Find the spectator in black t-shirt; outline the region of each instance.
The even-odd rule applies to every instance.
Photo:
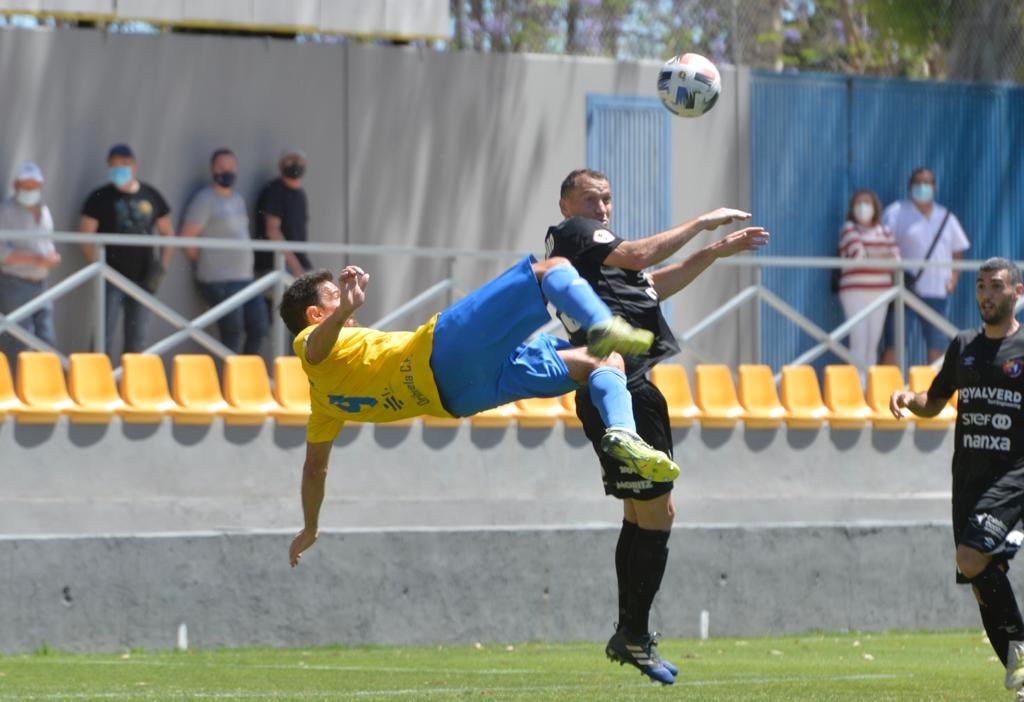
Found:
[[[627,384],[632,396],[637,433],[651,445],[672,457],[672,435],[664,397],[646,376],[649,368],[679,351],[678,345],[660,309],[660,301],[680,291],[718,258],[759,248],[768,242],[768,233],[760,227],[747,227],[710,244],[684,260],[648,272],[644,270],[665,261],[700,232],[749,218],[750,213],[722,207],[664,232],[625,242],[609,229],[613,196],[608,178],[599,172],[584,168],[571,172],[562,183],[559,205],[565,220],[549,228],[546,238],[547,257],[566,257],[612,311],[634,326],[655,333],[655,341],[646,355],[625,358]],[[623,521],[615,553],[619,598],[618,629],[605,647],[610,659],[631,664],[652,679],[665,684],[673,683],[678,669],[657,655],[654,635],[648,630],[651,606],[660,587],[668,556],[667,544],[676,510],[671,497],[672,483],[644,480],[628,467],[598,451],[606,493],[623,501]],[[585,388],[577,392],[576,409],[588,439],[599,439],[605,428]],[[579,343],[579,324],[560,314],[572,342]]]
[[[308,206],[307,196],[301,184],[308,163],[305,154],[298,149],[285,149],[282,153],[279,162],[280,177],[268,183],[259,194],[256,206],[255,239],[261,240],[307,242]],[[312,265],[306,253],[287,251],[284,258],[287,271],[293,276],[297,277],[312,269]],[[259,277],[273,270],[274,251],[256,251],[254,265],[255,276]]]
[[[137,163],[132,149],[126,144],[117,144],[109,150],[107,160],[110,183],[91,192],[82,207],[79,228],[82,233],[123,234],[152,234],[154,229],[162,236],[174,236],[169,207],[162,195],[153,187],[137,179]],[[168,247],[109,246],[105,248],[107,265],[151,293],[156,293],[174,250]],[[108,281],[105,290],[105,350],[109,355],[116,324],[123,307],[124,311],[124,352],[137,352],[143,349],[149,312],[142,304]],[[96,246],[84,243],[81,247],[86,258],[91,262],[96,260]]]
[[[891,395],[890,410],[899,419],[905,409],[920,417],[935,417],[955,392],[959,392],[952,464],[952,505],[957,583],[971,583],[989,641],[1005,668],[1005,687],[1017,691],[1015,700],[1024,700],[1024,623],[1007,573],[1008,561],[1020,546],[1020,534],[1014,528],[1024,516],[1024,436],[1020,430],[1024,420],[1024,331],[1015,316],[1016,305],[1024,293],[1020,270],[1006,258],[989,258],[979,270],[974,288],[982,326],[960,332],[949,344],[941,368],[926,393],[897,390]]]

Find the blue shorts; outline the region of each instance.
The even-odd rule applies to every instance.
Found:
[[[530,397],[556,397],[578,388],[557,351],[571,346],[568,342],[545,334],[539,335],[529,343],[523,343],[528,336],[551,319],[546,302],[532,268],[535,259],[529,255],[498,277],[460,300],[440,314],[436,323],[430,363],[441,400],[446,410],[456,416],[467,416],[519,399]]]

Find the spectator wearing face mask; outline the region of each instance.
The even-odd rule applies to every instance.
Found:
[[[258,196],[256,210],[255,239],[261,240],[307,242],[308,210],[308,200],[302,184],[308,162],[302,150],[290,148],[282,151],[278,164],[279,177],[267,183]],[[284,256],[286,269],[291,275],[296,277],[312,269],[312,265],[306,253],[287,251]],[[274,252],[262,251],[255,254],[255,275],[259,277],[273,269]]]
[[[940,262],[949,262],[962,259],[970,243],[956,215],[935,201],[936,179],[930,168],[920,167],[912,172],[908,185],[909,199],[897,201],[886,208],[881,220],[893,233],[902,258]],[[956,287],[960,271],[942,267],[919,267],[905,271],[909,289],[925,303],[943,317],[948,317],[949,297]],[[929,364],[943,356],[949,341],[938,328],[926,322],[912,309],[907,308],[905,317],[907,338],[916,333],[925,337]],[[885,349],[882,355],[882,363],[892,364],[895,360],[895,335],[891,324],[886,327]]]
[[[50,211],[43,201],[44,178],[40,167],[32,161],[26,161],[18,166],[14,178],[14,194],[0,204],[0,230],[20,231],[26,234],[26,239],[0,241],[0,313],[8,314],[40,295],[46,288],[45,280],[50,271],[60,264],[61,258],[47,234],[53,232],[54,226]],[[56,346],[52,303],[47,303],[20,321],[20,326],[50,346]],[[8,334],[3,334],[4,347],[13,362],[17,352],[25,348],[24,344]]]
[[[210,161],[211,184],[201,189],[193,196],[186,209],[180,235],[184,237],[198,237],[246,241],[250,240],[247,208],[243,197],[234,189],[238,170],[237,158],[230,149],[220,148],[213,152]],[[201,293],[208,305],[212,307],[227,299],[253,282],[253,251],[246,249],[223,249],[186,247],[185,254],[195,265],[195,275]],[[269,324],[264,304],[258,294],[219,318],[217,323],[222,343],[237,353],[257,354]]]
[[[878,197],[871,189],[860,189],[853,194],[848,204],[846,219],[839,236],[839,251],[841,258],[863,261],[863,267],[842,269],[839,286],[839,299],[847,320],[864,309],[892,286],[893,270],[870,267],[871,260],[899,260],[899,252],[891,231],[881,223],[881,209]],[[881,305],[850,330],[849,341],[851,353],[861,367],[874,364],[886,317],[887,305]]]
[[[152,234],[154,230],[162,236],[174,236],[169,206],[163,197],[154,187],[137,179],[137,165],[134,151],[127,144],[116,144],[109,149],[107,160],[109,183],[95,190],[87,197],[81,212],[79,231],[90,234]],[[156,293],[174,250],[166,246],[160,252],[154,247],[124,246],[107,246],[105,250],[106,264],[151,293]],[[105,350],[110,354],[115,327],[123,308],[124,314],[124,352],[142,352],[149,310],[117,286],[107,281],[105,291]],[[83,255],[91,262],[96,260],[96,245],[87,244],[82,246]]]

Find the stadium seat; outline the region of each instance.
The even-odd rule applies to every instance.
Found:
[[[519,414],[519,410],[514,403],[509,403],[504,405],[477,413],[468,418],[471,425],[476,428],[502,428],[507,427],[516,422]]]
[[[425,415],[420,418],[425,427],[440,428],[457,428],[462,425],[463,420],[462,418],[454,417],[438,417]]]
[[[57,355],[47,352],[24,351],[19,353],[16,375],[16,390],[22,405],[12,411],[19,423],[36,424],[47,424],[56,422],[61,415],[67,413],[73,403],[67,391],[63,369]]]
[[[70,420],[76,423],[99,424],[108,423],[126,405],[118,393],[109,356],[103,353],[73,353],[69,355],[68,388],[75,405],[68,410]]]
[[[182,354],[174,357],[172,375],[172,395],[178,406],[171,410],[170,414],[176,423],[187,424],[210,424],[216,416],[224,417],[226,423],[238,425],[261,425],[266,419],[266,413],[232,407],[225,401],[220,389],[216,368],[212,357],[201,354]]]
[[[285,356],[275,358],[273,367],[274,379],[274,398],[283,410],[288,412],[290,417],[294,417],[297,424],[305,424],[308,420],[310,409],[309,381],[302,369],[300,359],[296,356]],[[278,423],[286,423],[278,416]],[[301,414],[302,420],[298,421]]]
[[[236,355],[225,358],[224,369],[224,396],[229,406],[244,414],[224,414],[226,424],[236,424],[249,425],[263,423],[254,419],[255,416],[272,417],[280,424],[291,425],[304,425],[308,419],[308,411],[288,409],[278,404],[273,397],[265,363],[262,357],[255,355]]]
[[[150,354],[126,353],[121,356],[122,374],[120,385],[121,395],[126,404],[120,411],[124,423],[160,423],[176,406],[170,395],[163,360],[158,355]]]
[[[917,427],[924,430],[945,430],[957,420],[957,393],[954,393],[947,404],[936,417],[928,418],[918,417],[914,414],[913,419]],[[937,372],[937,368],[926,366],[911,366],[908,370],[909,389],[914,392],[927,392]]]
[[[13,410],[21,405],[21,403],[16,394],[8,360],[5,354],[0,353],[0,420]]]
[[[731,428],[746,414],[739,402],[729,367],[719,364],[701,364],[695,368],[695,378],[696,402],[701,411],[700,420],[703,426],[711,428]]]
[[[562,416],[563,423],[568,427],[582,429],[582,423],[576,413],[576,392],[570,392],[563,395],[558,398],[565,411]]]
[[[670,422],[671,427],[681,428],[690,426],[695,419],[699,418],[700,410],[694,401],[684,366],[675,364],[658,364],[651,371],[651,380],[664,396],[667,403]]]
[[[785,422],[790,429],[819,429],[823,422],[831,419],[831,413],[823,402],[816,374],[813,367],[806,365],[783,366],[781,385],[781,402],[786,412]]]
[[[516,401],[516,405],[519,411],[517,420],[520,427],[531,428],[546,428],[553,427],[562,420],[566,413],[565,408],[557,397],[549,398],[529,398]]]
[[[865,399],[857,367],[850,365],[830,365],[825,367],[824,380],[824,400],[832,415],[830,421],[833,428],[846,429],[855,429],[863,427],[867,420],[872,419],[873,414]]]
[[[892,393],[904,387],[902,375],[898,367],[889,365],[872,366],[868,369],[867,384],[867,402],[873,413],[872,420],[873,426],[878,429],[895,430],[902,430],[910,423],[906,420],[899,420],[894,417],[889,409],[889,403]]]
[[[741,364],[738,369],[740,405],[745,409],[744,421],[749,428],[775,428],[780,426],[786,414],[786,410],[781,404],[770,367],[766,365],[754,364]]]

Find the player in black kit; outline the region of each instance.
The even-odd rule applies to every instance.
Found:
[[[612,207],[611,189],[607,176],[587,168],[571,172],[562,183],[559,206],[565,220],[547,230],[546,255],[567,257],[608,306],[635,326],[655,333],[655,342],[645,356],[625,358],[628,389],[632,394],[637,433],[651,445],[672,456],[673,443],[665,398],[648,378],[649,368],[680,350],[658,302],[680,291],[717,259],[761,247],[768,242],[768,233],[760,227],[747,227],[710,244],[686,259],[645,273],[644,269],[662,263],[700,232],[750,218],[750,213],[722,207],[664,232],[633,241],[625,241],[608,230]],[[664,574],[668,553],[667,544],[676,510],[671,499],[672,483],[646,480],[621,463],[603,458],[600,443],[604,428],[601,418],[589,409],[591,404],[586,391],[577,392],[577,414],[601,461],[605,493],[622,500],[624,516],[615,554],[619,601],[617,629],[605,648],[611,660],[633,665],[650,678],[664,684],[673,684],[678,669],[657,655],[656,638],[649,630],[649,613]],[[583,337],[580,325],[570,318],[559,315],[572,341]]]
[[[983,326],[962,332],[948,345],[942,368],[926,393],[895,391],[889,405],[894,415],[901,418],[904,407],[920,417],[936,416],[955,391],[959,391],[952,473],[952,508],[958,582],[970,583],[979,604],[982,621],[993,649],[1006,667],[1005,687],[1016,691],[1016,701],[1024,702],[1024,624],[1007,574],[1008,564],[1006,537],[1024,514],[1024,345],[1024,334],[1015,316],[1016,305],[1024,292],[1020,270],[1006,258],[990,258],[980,268],[976,283],[976,299]]]

